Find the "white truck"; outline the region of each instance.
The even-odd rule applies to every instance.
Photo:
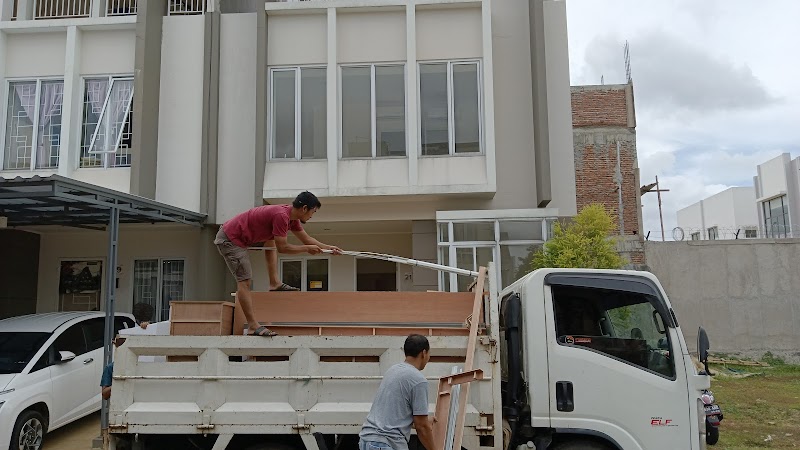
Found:
[[[711,384],[708,376],[698,374],[670,303],[657,278],[649,272],[571,269],[545,269],[532,272],[498,293],[491,263],[488,287],[483,298],[472,368],[483,370],[483,379],[470,384],[461,447],[468,450],[545,449],[697,450],[705,448],[705,415],[700,393]],[[406,333],[420,329],[428,331],[432,360],[423,372],[430,380],[431,412],[437,397],[437,380],[454,372],[454,365],[464,364],[469,339],[463,324],[433,324],[419,313],[420,323],[397,325],[365,324],[366,333],[324,333],[321,323],[318,335],[285,333],[269,340],[245,336],[132,336],[117,350],[109,417],[110,447],[273,450],[357,450],[358,435],[384,370],[403,359],[402,346]],[[139,363],[138,356],[170,356],[183,362]],[[699,352],[703,358],[707,352],[707,338],[702,328]],[[409,449],[423,449],[414,436]]]

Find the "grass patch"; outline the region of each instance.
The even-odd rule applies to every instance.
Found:
[[[743,450],[767,448],[774,449],[800,449],[800,366],[786,364],[781,360],[768,354],[762,359],[772,367],[715,366],[711,368],[715,376],[712,381],[711,388],[719,405],[721,406],[724,416],[720,429],[720,439],[718,445],[708,448],[730,450]]]

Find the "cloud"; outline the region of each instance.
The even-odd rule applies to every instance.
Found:
[[[703,113],[727,110],[761,108],[776,102],[747,64],[735,64],[712,53],[682,38],[660,30],[645,32],[630,39],[632,74],[638,98],[647,99],[645,103],[637,102],[637,106],[678,114],[682,111],[687,112]],[[625,79],[622,40],[612,35],[597,36],[589,43],[585,51],[584,73],[592,74],[596,80],[601,73],[607,83]]]

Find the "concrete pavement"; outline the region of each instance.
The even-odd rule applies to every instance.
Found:
[[[92,440],[100,435],[100,413],[96,412],[79,420],[51,432],[46,435],[43,450],[89,450],[92,446]]]

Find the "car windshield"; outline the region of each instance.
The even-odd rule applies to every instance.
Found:
[[[0,374],[20,373],[25,367],[48,338],[51,333],[33,332],[0,332]]]

